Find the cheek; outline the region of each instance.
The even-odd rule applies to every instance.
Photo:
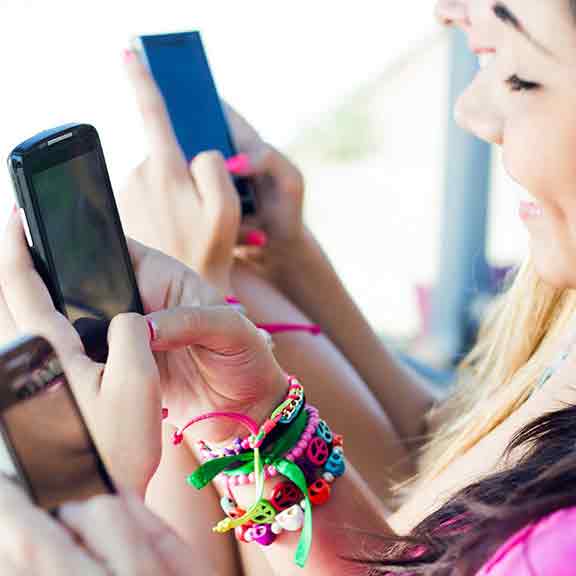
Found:
[[[565,113],[557,109],[556,114],[548,113],[545,117],[535,114],[525,115],[526,120],[509,120],[505,132],[503,157],[507,172],[540,202],[544,210],[544,215],[536,221],[528,224],[532,256],[537,270],[544,280],[559,287],[576,287],[576,114],[572,111]]]
[[[505,123],[503,156],[506,169],[510,176],[539,200],[564,217],[574,217],[576,206],[576,125],[576,111],[565,114],[560,111],[542,116],[535,114],[524,114],[522,119],[510,119]]]

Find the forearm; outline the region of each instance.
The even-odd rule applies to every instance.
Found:
[[[415,473],[415,459],[411,458],[406,448],[379,402],[344,356],[327,337],[302,333],[287,333],[274,336],[274,353],[280,365],[289,373],[297,375],[304,385],[308,400],[320,409],[327,421],[346,438],[347,456],[378,497],[390,503],[391,486],[403,482]],[[234,268],[233,279],[234,292],[246,307],[249,317],[257,323],[284,323],[309,324],[310,320],[270,283],[254,272],[252,267],[238,263]],[[377,453],[365,448],[372,445],[379,445]]]
[[[164,429],[163,455],[161,463],[155,475],[149,484],[146,496],[146,502],[149,507],[178,533],[181,538],[193,549],[202,552],[197,555],[197,562],[190,570],[196,574],[212,574],[222,576],[235,576],[241,573],[235,544],[232,535],[220,536],[213,533],[210,528],[222,517],[218,493],[210,486],[200,493],[186,484],[186,476],[197,468],[198,462],[186,443],[176,447],[172,443],[173,428],[167,424]]]
[[[270,251],[272,255],[266,265],[276,285],[306,314],[315,322],[321,325],[324,332],[342,352],[374,394],[390,419],[394,427],[407,446],[412,446],[412,440],[425,432],[425,415],[434,401],[433,394],[425,382],[408,368],[401,365],[386,348],[353,301],[320,247],[311,234],[307,231],[298,243],[287,248],[272,246]]]

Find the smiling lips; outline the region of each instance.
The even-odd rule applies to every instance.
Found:
[[[520,202],[519,209],[519,214],[520,218],[524,221],[540,217],[542,214],[542,209],[539,205],[532,201],[524,200]]]

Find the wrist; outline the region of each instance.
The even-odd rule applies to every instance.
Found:
[[[245,413],[256,422],[260,427],[281,402],[285,399],[288,386],[286,375],[278,368],[269,380],[268,391],[260,400],[252,404]]]
[[[230,268],[223,269],[205,268],[199,270],[200,276],[214,288],[224,297],[233,293],[231,280],[230,277]]]
[[[315,240],[312,234],[306,227],[302,226],[299,232],[288,239],[277,239],[271,238],[268,245],[265,250],[263,255],[266,268],[273,282],[281,282],[285,277],[297,272],[301,274],[303,266],[308,267],[315,243]]]

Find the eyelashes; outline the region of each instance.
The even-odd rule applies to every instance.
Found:
[[[506,83],[510,90],[514,92],[518,92],[535,90],[541,87],[539,84],[534,82],[523,80],[515,74],[506,79]]]

